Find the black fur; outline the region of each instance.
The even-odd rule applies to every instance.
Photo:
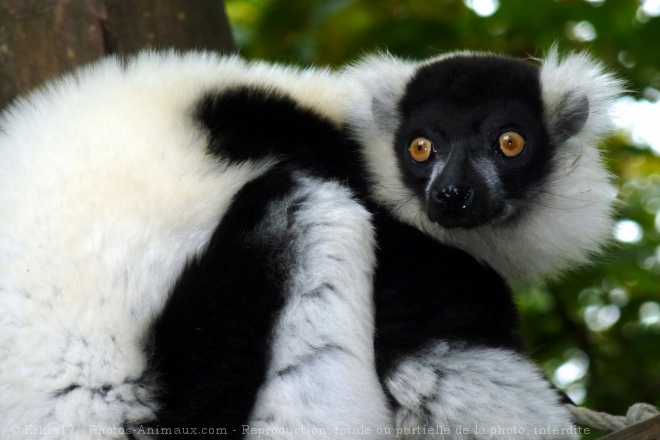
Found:
[[[551,160],[555,149],[543,124],[543,110],[538,68],[522,61],[489,56],[479,57],[455,56],[420,68],[408,85],[399,109],[402,121],[396,133],[395,149],[407,185],[423,198],[427,197],[426,192],[436,163],[443,163],[444,168],[433,184],[432,191],[455,187],[470,189],[471,202],[461,213],[451,212],[446,216],[429,196],[427,213],[431,219],[446,227],[474,227],[483,223],[514,220],[523,210],[508,214],[504,211],[503,200],[514,200],[516,208],[524,207],[534,196],[536,188],[543,183],[550,171]],[[526,147],[518,157],[506,157],[500,152],[498,139],[501,134],[513,130],[524,136]],[[433,157],[427,162],[417,163],[410,159],[409,148],[412,141],[421,136],[428,138],[434,146]],[[493,179],[485,177],[484,162],[492,163],[500,184],[493,193]]]
[[[211,134],[209,150],[212,154],[239,163],[249,160],[263,159],[267,157],[277,157],[283,163],[291,162],[314,173],[320,177],[336,179],[347,182],[354,189],[362,192],[364,188],[357,144],[350,141],[342,130],[310,110],[302,107],[291,98],[283,93],[251,87],[237,87],[217,94],[210,94],[200,102],[196,117]]]
[[[211,132],[209,151],[218,156],[236,162],[273,156],[283,159],[279,167],[246,186],[235,198],[203,256],[188,267],[175,289],[164,313],[155,326],[153,364],[163,386],[159,424],[171,427],[227,427],[229,437],[240,438],[240,426],[246,423],[258,388],[264,378],[271,324],[282,305],[281,290],[287,267],[272,262],[286,257],[279,253],[282,237],[265,238],[258,233],[268,203],[276,201],[292,189],[292,173],[299,171],[347,183],[373,213],[378,239],[378,265],[375,283],[377,332],[376,339],[378,372],[382,377],[399,357],[415,352],[433,339],[456,340],[491,346],[518,347],[515,333],[516,313],[508,287],[498,275],[463,252],[437,243],[415,229],[397,221],[366,198],[364,176],[358,164],[357,147],[344,132],[285,96],[258,90],[240,88],[208,96],[201,102],[196,117]],[[297,208],[295,203],[288,208],[292,216]]]
[[[247,185],[235,197],[230,208],[215,232],[208,248],[198,261],[191,262],[175,287],[169,302],[154,328],[153,368],[163,384],[158,425],[164,427],[225,427],[230,437],[239,438],[255,399],[256,393],[264,378],[270,333],[274,318],[282,306],[283,283],[287,276],[286,267],[275,263],[284,259],[282,237],[264,237],[260,235],[268,204],[277,201],[293,189],[293,172],[304,169],[310,174],[352,182],[355,189],[363,187],[356,166],[355,147],[340,129],[311,112],[300,108],[292,99],[274,92],[249,88],[237,88],[216,94],[210,94],[200,101],[195,117],[210,133],[209,153],[236,163],[273,157],[280,160],[277,168]],[[298,205],[294,202],[288,209],[289,217],[293,217]]]
[[[508,287],[502,278],[491,269],[481,264],[465,252],[439,244],[413,227],[401,223],[384,212],[377,212],[374,217],[378,240],[377,260],[378,264],[375,280],[377,369],[380,377],[384,377],[396,359],[416,352],[433,340],[464,341],[477,345],[518,349],[523,348],[517,335],[518,314]]]
[[[236,196],[233,203],[215,232],[204,255],[189,264],[176,285],[163,314],[154,326],[152,367],[163,387],[160,397],[159,426],[167,428],[227,428],[230,434],[239,433],[254,403],[256,392],[263,379],[267,363],[268,341],[274,318],[283,305],[282,293],[286,275],[285,237],[265,237],[260,229],[266,220],[267,206],[285,195],[293,186],[290,171],[280,168],[246,185]]]

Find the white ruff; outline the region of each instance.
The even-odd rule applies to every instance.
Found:
[[[588,98],[590,113],[585,126],[574,136],[559,145],[559,150],[554,159],[552,172],[535,205],[522,220],[511,226],[488,225],[470,229],[445,229],[429,221],[424,214],[423,202],[403,185],[393,146],[393,136],[400,119],[397,105],[408,82],[418,67],[456,55],[482,56],[487,54],[460,52],[448,54],[420,63],[412,63],[396,59],[386,54],[369,57],[344,71],[348,87],[346,94],[346,119],[356,138],[363,146],[363,161],[373,183],[372,196],[401,219],[443,242],[460,248],[488,264],[509,280],[534,280],[556,276],[566,269],[587,262],[611,236],[613,207],[617,193],[602,162],[598,145],[612,128],[609,112],[615,99],[621,94],[622,85],[598,63],[583,54],[571,54],[561,59],[554,47],[541,64],[541,79],[546,123],[551,133],[559,110],[571,109],[584,97]]]

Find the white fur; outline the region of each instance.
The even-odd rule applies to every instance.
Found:
[[[534,440],[549,439],[578,439],[577,431],[570,421],[570,414],[560,405],[558,396],[531,364],[510,350],[489,348],[468,348],[455,343],[437,342],[434,345],[400,362],[384,381],[386,386],[398,404],[394,418],[396,428],[403,438],[424,438],[423,430],[443,428],[443,437],[454,439],[481,439],[494,438],[502,440],[526,438]]]
[[[142,380],[146,361],[143,349],[148,326],[161,309],[170,290],[186,262],[203,250],[233,196],[243,185],[273,165],[273,160],[231,166],[206,154],[207,135],[192,123],[192,104],[206,92],[241,83],[286,87],[292,96],[329,117],[337,119],[333,77],[324,71],[310,70],[302,72],[262,63],[248,64],[235,57],[223,58],[208,54],[145,53],[124,65],[113,57],[83,69],[52,84],[13,105],[0,119],[0,336],[0,435],[34,439],[35,426],[52,438],[124,438],[121,428],[153,419],[154,403],[150,401],[150,385]]]
[[[364,161],[373,182],[372,195],[398,217],[443,242],[461,248],[490,265],[509,280],[536,279],[555,276],[565,269],[585,262],[607,242],[612,229],[612,211],[617,192],[611,183],[611,178],[602,163],[597,144],[612,130],[609,112],[614,100],[622,91],[621,82],[605,71],[602,65],[583,54],[570,54],[561,59],[554,47],[541,65],[541,79],[546,121],[551,126],[560,103],[570,108],[582,97],[587,97],[590,105],[589,118],[580,132],[562,144],[555,158],[549,184],[533,210],[520,222],[510,225],[490,225],[469,229],[445,229],[429,221],[423,213],[423,202],[402,185],[393,147],[393,137],[398,120],[397,103],[417,68],[458,54],[480,56],[485,54],[465,52],[452,53],[419,63],[402,61],[385,54],[367,58],[344,72],[349,90],[346,94],[346,120],[363,146]],[[383,108],[374,109],[374,103],[390,105],[390,116],[382,119]],[[382,126],[378,119],[393,122],[388,126]]]
[[[349,192],[337,184],[303,178],[290,201],[284,200],[271,209],[269,216],[275,222],[285,218],[288,205],[296,200],[303,200],[290,229],[294,235],[290,238],[295,263],[285,292],[286,304],[275,325],[266,380],[258,394],[246,438],[292,439],[308,439],[336,437],[348,439],[377,438],[377,430],[390,425],[390,415],[384,394],[376,374],[373,344],[374,321],[371,285],[375,265],[374,234],[367,211],[350,197]],[[360,428],[371,431],[368,435],[360,432]]]
[[[386,53],[375,56],[368,57],[359,63],[347,68],[343,73],[345,84],[344,96],[346,125],[353,130],[356,138],[362,145],[360,151],[371,185],[371,196],[392,211],[404,211],[397,214],[403,219],[410,219],[409,204],[413,195],[402,185],[402,176],[393,150],[394,134],[400,116],[398,112],[398,103],[405,91],[405,87],[417,68],[416,64],[396,58]],[[374,105],[390,114],[375,114]],[[416,206],[414,212],[419,212]]]

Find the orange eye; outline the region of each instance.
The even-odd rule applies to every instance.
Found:
[[[517,156],[522,153],[525,147],[525,141],[523,137],[518,133],[513,131],[509,131],[500,135],[499,140],[499,145],[500,149],[505,156],[509,157],[513,157]]]
[[[421,163],[426,161],[430,158],[432,150],[432,146],[431,141],[426,138],[422,137],[418,137],[411,142],[409,150],[411,158],[416,162]]]

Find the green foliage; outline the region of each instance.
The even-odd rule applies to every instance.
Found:
[[[644,12],[644,2],[631,0],[500,0],[498,9],[490,16],[482,17],[466,6],[466,0],[227,0],[227,8],[240,51],[247,57],[305,65],[336,65],[348,62],[369,51],[385,49],[400,56],[420,58],[455,49],[490,50],[522,57],[539,56],[556,41],[564,51],[588,49],[629,82],[631,96],[660,97],[660,16],[660,10]],[[596,265],[567,275],[561,281],[545,286],[529,286],[518,289],[518,298],[523,314],[523,330],[540,365],[555,382],[587,405],[602,410],[623,414],[633,402],[642,401],[660,405],[660,216],[660,159],[651,149],[634,145],[622,134],[607,144],[610,167],[622,185],[619,218],[631,221],[633,237],[614,244]]]

